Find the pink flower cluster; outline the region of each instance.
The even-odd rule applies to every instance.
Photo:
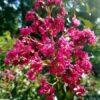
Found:
[[[72,19],[72,25],[77,27],[78,26],[80,25],[80,21],[74,17]]]
[[[50,33],[52,35],[56,36],[58,32],[65,30],[64,29],[64,19],[60,18],[62,17],[59,17],[55,18],[46,18],[45,21],[45,25],[47,29]]]
[[[59,5],[60,4],[62,0],[47,0],[47,2],[49,5],[52,4]]]
[[[6,69],[8,70],[5,70],[3,74],[5,74],[3,76],[11,81],[12,79],[13,81],[15,77],[13,71]]]
[[[55,94],[55,90],[53,86],[48,82],[47,81],[47,76],[49,77],[50,74],[54,76],[58,80],[60,79],[62,82],[62,84],[67,84],[67,85],[70,89],[71,90],[79,96],[83,96],[85,94],[85,90],[84,86],[81,85],[81,79],[83,74],[88,74],[91,72],[92,66],[91,62],[89,61],[89,57],[88,53],[84,51],[84,47],[87,45],[91,45],[95,43],[96,37],[94,33],[94,32],[89,29],[85,29],[81,30],[76,27],[80,25],[80,23],[79,19],[73,18],[72,19],[72,26],[69,27],[71,28],[66,27],[65,20],[65,15],[67,18],[67,13],[65,10],[64,5],[61,0],[37,0],[34,5],[34,8],[26,14],[25,20],[26,22],[30,22],[31,20],[31,25],[21,28],[20,31],[21,36],[20,36],[19,40],[17,40],[12,50],[8,51],[7,55],[5,59],[5,64],[8,65],[12,65],[17,66],[15,65],[22,66],[28,66],[28,70],[25,74],[25,75],[29,80],[33,81],[37,78],[39,74],[44,77],[46,79],[42,79],[39,91],[40,94],[45,94],[47,99],[48,100],[53,100]],[[46,17],[41,17],[36,11],[38,8],[43,6],[43,4],[46,10],[48,8]],[[56,17],[52,17],[51,13],[53,9],[49,9],[55,6],[54,5],[60,7]],[[47,67],[46,75],[41,73],[45,70],[45,67]],[[40,79],[42,78],[41,76]]]
[[[32,31],[31,27],[25,26],[27,27],[21,28],[20,32],[21,30],[21,35],[25,36],[29,35]]]
[[[80,47],[84,46],[83,47],[87,44],[93,44],[95,42],[96,38],[96,35],[95,37],[94,32],[89,29],[80,30],[75,28],[70,28],[69,30],[68,28],[68,33],[72,40],[75,46],[82,46]]]
[[[47,95],[46,100],[55,100],[53,98],[55,93],[55,89],[44,79],[42,79],[41,82],[41,87],[38,92],[40,93],[38,94],[46,94]]]
[[[23,41],[18,40],[18,42],[17,40],[14,46],[14,49],[10,51],[7,53],[7,57],[5,59],[5,64],[7,65],[11,64],[16,65],[21,64],[19,65],[24,65],[29,63],[30,59],[32,59],[32,58],[34,51],[32,47],[33,46],[27,45],[26,46],[23,42]]]
[[[34,11],[28,11],[25,17],[25,21],[33,21],[37,19],[37,16]]]

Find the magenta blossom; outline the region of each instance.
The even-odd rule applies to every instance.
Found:
[[[72,25],[76,27],[80,25],[80,21],[74,17],[72,19]]]
[[[74,88],[74,90],[76,93],[76,95],[80,96],[84,96],[85,94],[85,90],[84,86],[78,86]]]
[[[20,31],[21,35],[25,36],[29,35],[32,31],[31,27],[26,26],[25,28],[21,28]]]
[[[33,11],[28,11],[28,12],[25,17],[25,21],[33,21],[37,19],[37,16],[35,12]]]
[[[53,87],[44,79],[42,79],[41,82],[41,86],[38,92],[40,93],[38,94],[43,94],[54,95],[55,91]]]
[[[60,4],[62,0],[47,0],[47,4],[50,4],[48,5],[52,4],[59,5]]]

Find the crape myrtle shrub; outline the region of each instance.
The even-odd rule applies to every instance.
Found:
[[[94,33],[94,32],[89,29],[83,28],[80,29],[81,23],[76,17],[75,15],[73,16],[68,15],[68,14],[64,6],[64,4],[62,0],[36,0],[36,2],[35,2],[32,10],[27,12],[27,13],[25,17],[26,26],[22,27],[20,30],[20,36],[19,38],[14,45],[12,50],[7,52],[7,55],[5,59],[5,64],[8,66],[13,66],[11,65],[18,67],[25,75],[28,80],[33,82],[37,81],[40,86],[38,90],[38,94],[43,94],[47,100],[53,100],[56,95],[58,91],[57,89],[60,83],[61,86],[59,90],[64,90],[63,93],[67,90],[71,91],[72,94],[79,96],[83,96],[87,93],[85,88],[82,83],[82,79],[85,75],[89,75],[90,74],[92,69],[92,65],[90,61],[90,57],[88,53],[84,50],[85,46],[89,45],[93,45],[95,42],[96,37]],[[12,71],[8,70],[6,71],[7,75],[10,80],[14,80],[15,76],[14,76]]]

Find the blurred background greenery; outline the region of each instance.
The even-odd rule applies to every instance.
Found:
[[[93,86],[92,88],[91,85],[87,85],[90,87],[88,87],[90,91],[89,95],[86,98],[86,100],[99,100],[100,98],[100,0],[64,0],[64,3],[69,14],[73,16],[75,13],[77,16],[79,20],[80,18],[81,23],[83,27],[91,28],[95,33],[97,36],[97,42],[94,46],[88,47],[86,49],[90,54],[91,56],[92,54],[91,60],[93,64],[93,74],[90,80]],[[19,28],[25,25],[24,20],[25,15],[27,11],[31,9],[35,0],[0,0],[0,72],[6,68],[3,61],[5,57],[6,52],[11,49],[14,42],[18,36],[19,35],[18,32]],[[2,95],[1,96],[2,90],[1,92],[2,86],[2,80],[0,80],[0,94],[0,98],[5,97],[7,97]],[[19,81],[20,82],[16,84],[22,84],[26,85],[24,83]],[[26,91],[22,92],[24,93],[28,92]],[[11,90],[14,91],[15,88]],[[33,90],[34,94],[36,93]],[[31,84],[30,87],[32,87]],[[14,94],[13,94],[14,96],[16,95]],[[11,84],[13,85],[12,82]],[[39,97],[34,97],[37,98]],[[18,96],[17,94],[16,96]],[[24,100],[23,98],[22,100]],[[31,90],[32,92],[32,89]]]

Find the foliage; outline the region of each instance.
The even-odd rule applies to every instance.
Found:
[[[8,31],[4,33],[3,36],[0,36],[0,70],[6,69],[6,66],[4,66],[4,60],[6,52],[12,48],[14,40],[15,39],[11,38],[10,32]]]
[[[1,0],[0,3],[0,35],[3,35],[3,32],[8,31],[10,31],[12,36],[15,36],[13,35],[17,34],[18,28],[23,25],[24,25],[24,17],[26,13],[26,11],[27,11],[31,8],[34,0]]]
[[[18,18],[15,16],[18,16],[17,6],[16,8],[15,4],[8,3],[7,0],[1,0],[0,3],[0,35],[4,34],[3,33],[3,32],[11,30],[10,31],[10,32],[15,33],[15,32],[18,27],[18,23],[16,22],[18,22]]]

